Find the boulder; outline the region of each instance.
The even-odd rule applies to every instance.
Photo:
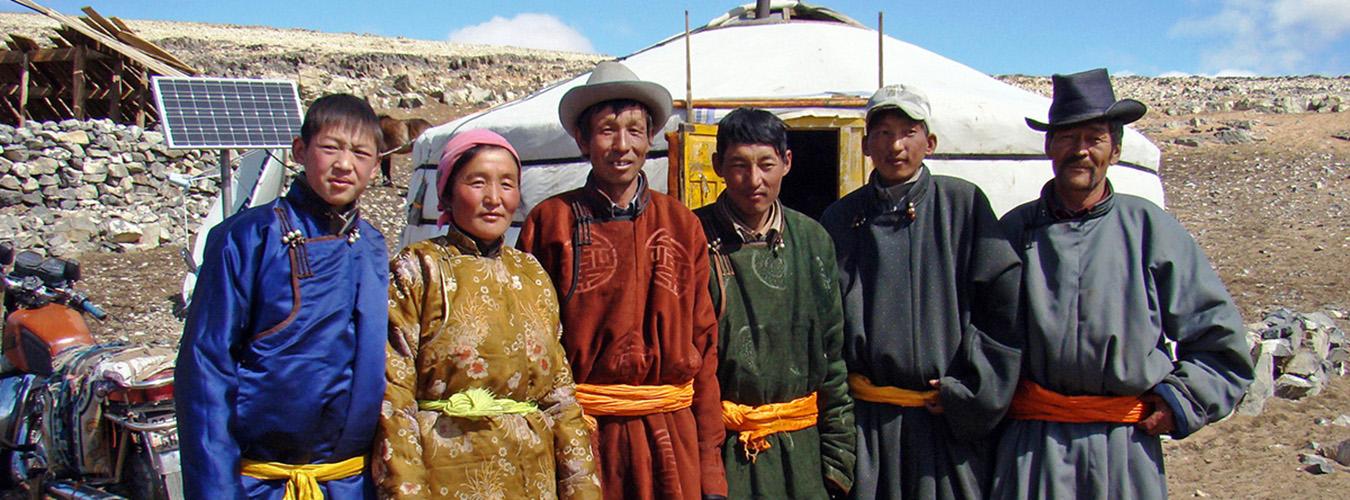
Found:
[[[80,145],[86,145],[90,144],[90,138],[87,132],[80,130],[74,130],[68,132],[53,134],[53,139],[59,142]]]
[[[1287,360],[1282,367],[1282,373],[1295,375],[1304,378],[1309,378],[1322,374],[1322,362],[1312,350],[1301,350],[1292,357]]]
[[[1344,466],[1350,466],[1350,438],[1342,441],[1333,448],[1327,448],[1331,450],[1335,457],[1330,457],[1338,463]]]
[[[74,188],[75,199],[80,200],[92,200],[98,198],[99,192],[95,186],[86,184]]]
[[[28,162],[29,174],[35,176],[53,174],[57,172],[60,168],[60,162],[51,158],[40,157],[34,158]]]
[[[1275,387],[1274,376],[1275,370],[1274,357],[1266,340],[1257,347],[1257,353],[1254,365],[1254,380],[1235,410],[1238,414],[1246,416],[1255,416],[1260,415],[1267,400],[1275,394]]]
[[[0,208],[23,204],[23,193],[15,190],[0,189]]]
[[[1275,382],[1274,394],[1281,398],[1294,400],[1301,399],[1315,393],[1317,388],[1315,383],[1301,377],[1289,374],[1282,374]]]
[[[104,230],[107,235],[108,240],[117,243],[135,243],[140,242],[144,233],[141,227],[133,223],[120,218],[111,218],[105,224]]]
[[[1336,468],[1333,461],[1314,453],[1305,452],[1301,454],[1299,459],[1301,463],[1307,466],[1304,470],[1316,475],[1328,474],[1336,472]]]

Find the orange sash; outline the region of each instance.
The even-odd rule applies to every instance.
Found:
[[[1127,424],[1140,422],[1149,412],[1149,405],[1136,396],[1066,396],[1047,389],[1029,380],[1024,379],[1019,382],[1018,388],[1013,398],[1008,416],[1015,419],[1073,423],[1118,423]]]
[[[936,401],[938,397],[938,390],[916,391],[890,386],[874,386],[867,377],[856,373],[849,373],[848,382],[853,398],[865,401],[904,407],[924,407],[926,402]]]
[[[744,447],[747,458],[754,462],[758,453],[771,447],[766,438],[774,433],[798,431],[816,425],[818,416],[817,393],[813,392],[809,395],[784,403],[774,403],[753,407],[722,400],[722,419],[727,429],[739,432],[739,440]]]
[[[593,416],[637,416],[678,411],[691,406],[694,393],[692,380],[681,385],[656,385],[652,386],[617,384],[576,384],[575,392],[577,401],[582,407],[588,421],[593,429],[598,428]]]

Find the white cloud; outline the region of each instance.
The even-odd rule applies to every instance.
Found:
[[[1306,73],[1315,71],[1317,60],[1332,56],[1323,49],[1350,33],[1350,10],[1342,0],[1222,0],[1219,11],[1207,17],[1180,20],[1171,27],[1169,34],[1174,37],[1208,39],[1210,45],[1201,51],[1201,70],[1223,76],[1244,76],[1254,74]]]
[[[461,43],[510,46],[539,49],[592,53],[596,51],[588,38],[556,17],[548,14],[530,13],[523,13],[509,19],[497,16],[483,23],[459,29],[449,34],[449,41]]]

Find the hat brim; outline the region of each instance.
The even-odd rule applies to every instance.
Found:
[[[596,104],[613,100],[631,99],[643,104],[651,115],[653,128],[648,134],[654,134],[664,128],[672,112],[672,99],[669,91],[659,84],[643,81],[616,81],[575,87],[566,92],[559,103],[559,116],[562,126],[574,139],[578,134],[577,120],[586,109]]]
[[[1103,112],[1083,114],[1068,117],[1052,122],[1042,122],[1028,117],[1024,119],[1030,128],[1042,132],[1069,127],[1083,123],[1102,119],[1123,124],[1128,124],[1139,120],[1146,114],[1147,108],[1142,102],[1132,99],[1123,99],[1115,103],[1109,108]]]
[[[912,120],[928,122],[928,118],[923,109],[913,104],[905,103],[903,104],[884,104],[868,109],[865,115],[864,122],[869,124],[873,116],[878,112],[893,109],[901,111]]]

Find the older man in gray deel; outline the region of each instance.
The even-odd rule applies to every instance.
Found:
[[[1008,413],[1009,421],[998,446],[992,498],[1163,498],[1167,496],[1160,435],[1182,438],[1230,413],[1253,377],[1239,312],[1202,251],[1177,220],[1146,199],[1114,192],[1105,172],[1120,159],[1123,125],[1143,117],[1146,106],[1131,99],[1116,101],[1106,69],[1068,75],[1055,75],[1048,123],[1027,119],[1032,128],[1046,132],[1045,151],[1052,163],[1055,177],[1045,185],[1038,199],[1011,210],[1001,222],[1023,261],[1027,335],[1023,351],[1021,380]]]

